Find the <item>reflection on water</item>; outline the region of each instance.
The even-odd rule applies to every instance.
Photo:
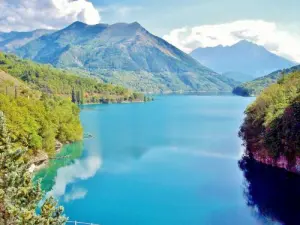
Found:
[[[100,156],[98,155],[92,155],[80,160],[75,160],[74,164],[69,165],[65,167],[58,169],[57,175],[55,179],[55,183],[52,189],[49,194],[55,197],[60,197],[64,195],[65,194],[67,185],[69,185],[77,181],[78,180],[85,180],[89,178],[94,176],[99,168],[100,168],[102,162]],[[78,197],[84,197],[87,192],[87,191],[79,189],[73,189],[73,190],[69,195],[65,196],[66,201],[67,200],[78,199]]]
[[[69,202],[78,199],[84,198],[88,191],[84,188],[73,185],[76,181],[85,180],[89,178],[94,176],[99,169],[102,163],[102,161],[98,151],[96,151],[97,147],[88,149],[90,150],[85,152],[88,154],[82,157],[84,146],[83,142],[77,142],[64,146],[61,152],[57,154],[56,158],[63,157],[63,159],[51,160],[47,168],[45,168],[38,172],[35,176],[35,180],[41,179],[42,185],[43,190],[47,191],[49,196],[53,196],[57,198],[64,197],[63,199],[65,202]],[[69,185],[70,189],[66,194],[66,190]],[[63,156],[67,156],[66,158]]]
[[[300,225],[300,176],[295,174],[289,173],[284,170],[268,166],[257,162],[248,158],[243,158],[239,163],[239,165],[244,174],[245,182],[244,191],[247,203],[247,205],[251,207],[259,220],[265,223],[269,221],[273,223],[277,222],[277,223],[289,225]]]
[[[241,172],[237,166],[237,162],[240,158],[240,148],[241,142],[237,136],[238,129],[243,118],[243,111],[253,99],[230,96],[207,97],[197,96],[161,96],[156,101],[146,104],[93,105],[85,106],[81,113],[81,119],[85,133],[91,133],[94,138],[84,140],[84,149],[82,155],[71,163],[63,166],[56,172],[50,189],[51,193],[59,197],[60,204],[64,206],[66,214],[71,220],[84,221],[108,225],[170,225],[214,225],[253,225],[258,223],[245,203],[241,188],[243,179]]]
[[[55,177],[57,176],[57,172],[59,168],[67,166],[74,163],[74,160],[78,158],[82,155],[83,151],[83,142],[76,142],[71,144],[65,145],[62,149],[56,156],[59,159],[55,160],[50,160],[48,166],[45,168],[39,171],[35,174],[35,176],[34,180],[38,180],[41,179],[43,191],[49,191],[51,190],[53,186],[55,181]]]

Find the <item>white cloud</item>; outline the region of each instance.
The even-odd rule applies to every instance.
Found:
[[[290,59],[295,61],[300,62],[300,30],[293,30],[293,31],[283,28],[272,22],[268,22],[261,20],[241,20],[235,22],[213,25],[205,25],[193,27],[192,28],[186,27],[172,30],[169,34],[165,35],[163,38],[177,47],[186,52],[190,52],[198,47],[213,47],[219,45],[227,46],[232,45],[241,40],[247,40],[263,46],[270,51],[276,54]]]
[[[13,30],[22,31],[31,30],[39,28],[58,29],[78,20],[90,24],[96,24],[100,22],[101,18],[99,13],[92,3],[87,0],[25,0],[0,0],[0,31],[9,31]]]
[[[107,13],[114,14],[116,18],[119,18],[120,20],[124,19],[128,16],[143,9],[143,7],[139,6],[129,6],[116,4],[112,4],[105,7],[99,8],[97,9],[101,12]]]

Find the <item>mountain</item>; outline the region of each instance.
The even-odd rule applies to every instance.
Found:
[[[25,85],[33,90],[38,91],[47,95],[52,95],[67,98],[72,98],[72,102],[83,103],[96,103],[125,102],[136,101],[134,102],[149,101],[148,97],[142,94],[133,92],[130,90],[119,86],[115,86],[111,84],[105,84],[94,78],[85,77],[81,77],[75,74],[65,70],[56,69],[49,65],[45,65],[32,62],[29,60],[23,60],[11,54],[7,54],[0,52],[0,92],[4,93],[8,90],[15,92],[15,86],[21,87],[22,85],[17,83],[16,79],[22,80]],[[17,88],[17,91],[21,92],[20,88]],[[11,76],[15,78],[13,80]]]
[[[222,75],[230,79],[231,79],[241,82],[246,82],[254,79],[256,78],[252,75],[240,72],[233,72],[232,71],[228,72],[222,73]]]
[[[270,52],[263,47],[247,41],[243,40],[231,46],[222,46],[220,45],[215,47],[199,48],[195,49],[190,55],[196,59],[202,64],[208,67],[221,74],[231,72],[237,73],[248,74],[245,79],[244,76],[239,79],[235,78],[240,81],[248,81],[261,76],[263,74],[267,74],[277,70],[291,67],[296,65],[295,63],[286,59],[276,55]]]
[[[264,89],[272,84],[277,82],[279,78],[288,74],[295,72],[300,71],[300,65],[292,67],[291,68],[282,70],[278,70],[268,75],[255,79],[252,81],[244,83],[243,84],[238,86],[233,89],[233,93],[237,95],[246,96],[254,96],[260,94]]]
[[[19,32],[13,31],[8,33],[0,32],[0,50],[8,52],[12,52],[16,49],[23,46],[31,41],[36,39],[46,34],[48,34],[54,32],[54,30],[50,30],[40,29],[38,30],[37,30],[26,32]]]
[[[38,62],[45,63],[49,63],[57,67],[71,69],[81,73],[99,77],[104,81],[122,85],[135,90],[146,92],[191,91],[230,91],[237,83],[234,81],[218,74],[202,65],[191,57],[162,39],[151,34],[137,22],[128,24],[126,23],[119,23],[111,25],[104,24],[88,25],[81,22],[76,22],[63,29],[51,34],[43,36],[33,41],[18,49],[16,53],[22,57],[31,59]]]

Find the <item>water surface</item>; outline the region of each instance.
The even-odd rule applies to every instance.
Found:
[[[154,102],[139,104],[93,105],[82,107],[81,118],[85,131],[93,134],[94,138],[85,140],[81,157],[68,163],[58,170],[51,193],[60,199],[61,204],[65,207],[66,214],[73,220],[97,223],[104,225],[161,225],[244,224],[277,224],[276,217],[257,212],[255,205],[248,204],[251,196],[247,190],[249,180],[243,171],[239,167],[238,162],[241,158],[243,148],[237,134],[243,118],[243,112],[248,104],[252,102],[254,98],[244,98],[233,96],[166,96],[157,98]]]

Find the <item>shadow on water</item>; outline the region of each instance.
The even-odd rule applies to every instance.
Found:
[[[300,176],[295,174],[290,173],[282,169],[271,167],[260,163],[245,157],[239,162],[239,166],[243,172],[245,180],[244,185],[244,192],[247,204],[253,211],[259,220],[267,222],[278,223],[286,225],[300,225]]]

